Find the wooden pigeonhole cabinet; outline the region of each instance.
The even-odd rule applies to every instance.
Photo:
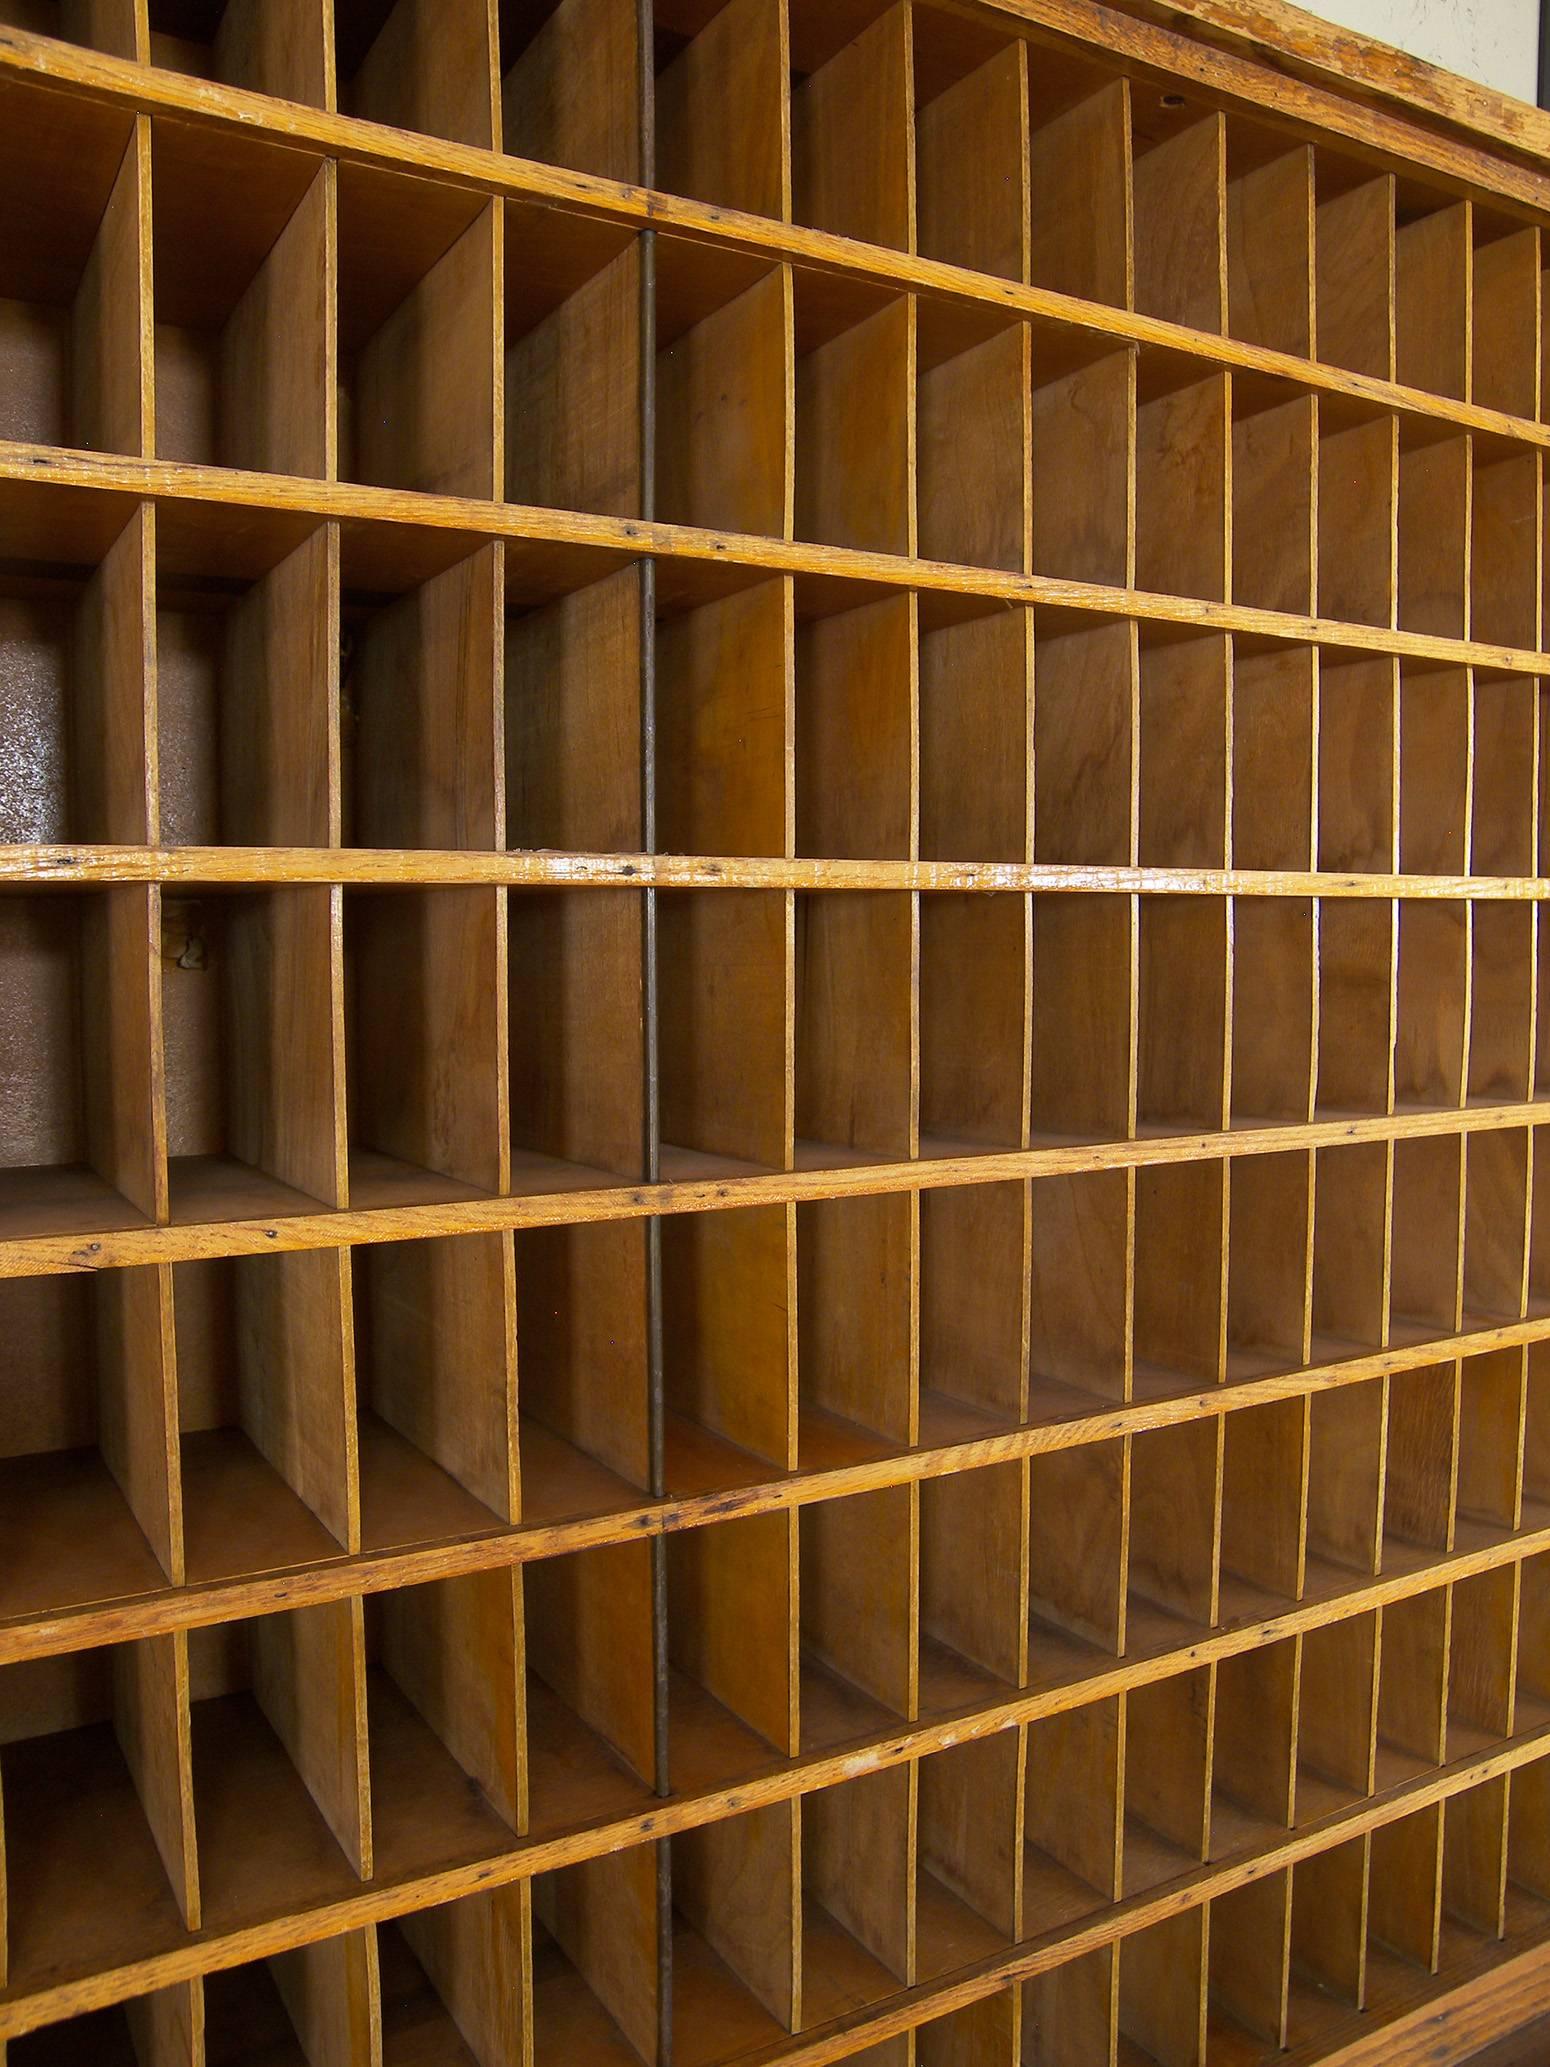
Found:
[[[1225,0],[0,0],[0,2059],[6,2067],[821,2067],[1178,2067],[1455,2061],[1550,2004],[1550,1105],[1545,893],[1543,228],[1550,215],[1550,118]]]

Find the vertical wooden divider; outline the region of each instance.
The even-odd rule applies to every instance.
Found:
[[[382,2067],[381,2005],[376,1932],[370,1925],[342,1936],[322,1939],[272,1957],[269,1969],[310,2067]]]
[[[913,58],[909,0],[896,0],[849,42],[804,73],[791,97],[791,194],[794,219],[821,230],[904,251],[913,250],[915,239],[915,178]],[[804,53],[792,51],[794,66]]]
[[[254,1690],[263,1710],[354,1871],[365,1881],[373,1871],[365,1669],[365,1641],[362,1603],[359,1596],[262,1618],[254,1624]]]
[[[104,1388],[99,1440],[102,1452],[171,1584],[181,1585],[185,1577],[178,1409],[170,1266],[162,1264],[116,1274],[100,1286],[99,1341],[124,1374],[122,1390]]]
[[[197,1932],[202,1921],[194,1823],[188,1647],[186,1633],[178,1631],[118,1647],[113,1654],[114,1704],[117,1735],[186,1929]]]
[[[139,114],[90,257],[72,315],[73,405],[77,444],[118,453],[148,455],[153,449],[154,387],[152,352],[150,121]]]
[[[125,2003],[125,2013],[137,2059],[147,2062],[147,2067],[205,2067],[205,2015],[203,1979],[197,1979],[172,1985]],[[4,2061],[4,2049],[0,2046],[0,2067]]]

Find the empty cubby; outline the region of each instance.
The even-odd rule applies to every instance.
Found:
[[[918,1603],[919,1499],[914,1486],[892,1486],[879,1491],[816,1502],[799,1510],[800,1552],[801,1741],[804,1752],[885,1731],[916,1714],[918,1681]]]
[[[154,1059],[153,893],[126,884],[110,890],[71,894],[10,892],[0,899],[0,993],[0,1070],[9,1088],[0,1129],[0,1220],[18,1235],[60,1226],[71,1231],[129,1226],[165,1212],[160,1101]]]
[[[467,333],[469,355],[477,348],[478,414],[456,428],[468,458],[465,493],[503,493],[507,501],[625,517],[644,513],[648,492],[641,400],[643,370],[650,354],[644,241],[601,221],[576,234],[548,210],[511,200],[489,233],[478,220],[417,289],[406,311],[427,302],[426,317],[445,298],[449,324],[468,290],[458,276],[477,272],[477,295],[485,294],[486,240],[498,230],[504,251],[504,287],[497,273],[493,289],[500,301],[505,437],[504,468],[490,485],[478,444],[485,439],[484,324]],[[390,339],[379,355],[390,370],[398,352]],[[428,440],[445,440],[451,429],[426,424]],[[677,306],[693,305],[686,285]],[[710,269],[712,282],[725,277],[719,268]]]
[[[691,592],[660,608],[655,627],[656,843],[660,851],[715,855],[784,855],[792,840],[795,786],[792,773],[794,615],[791,583],[778,577],[727,591]],[[725,663],[734,651],[739,665],[734,675]]]
[[[1128,587],[1136,577],[1137,407],[1136,353],[1061,330],[1039,327],[1034,330],[1032,344],[1032,567],[1039,574],[1116,587]],[[1154,469],[1152,480],[1160,501],[1166,495]],[[1201,526],[1201,538],[1209,540],[1210,526]]]
[[[189,1635],[186,1683],[191,1704],[192,1802],[205,1926],[233,1929],[289,1905],[337,1899],[354,1891],[371,1871],[372,1855],[365,1702],[365,1655],[360,1601],[343,1600],[196,1630]]]
[[[1143,866],[1222,868],[1228,858],[1233,654],[1226,636],[1177,637],[1161,632],[1141,643],[1139,674],[1139,778],[1138,857]]]
[[[1029,1264],[1032,1233],[1029,1186],[1012,1183],[931,1188],[921,1195],[919,1281],[920,1435],[923,1442],[947,1441],[990,1428],[1020,1425],[1025,1418],[1031,1305]]]
[[[1232,410],[1226,374],[1209,374],[1202,380],[1193,366],[1179,366],[1155,353],[1142,353],[1137,364],[1137,445],[1135,449],[1135,586],[1164,595],[1194,595],[1206,601],[1226,601],[1232,573],[1228,540],[1232,535],[1228,502],[1232,464]]]
[[[1377,1784],[1381,1788],[1436,1767],[1444,1757],[1451,1619],[1447,1594],[1440,1589],[1391,1603],[1382,1613],[1376,1755]]]
[[[1025,1732],[1023,1907],[1025,1932],[1037,1933],[1074,1921],[1110,1903],[1119,1893],[1126,1729],[1118,1700],[1111,1697],[1032,1721]]]
[[[1477,669],[1473,678],[1473,742],[1469,869],[1478,874],[1527,874],[1536,868],[1536,801],[1539,783],[1538,686],[1519,676],[1496,677]]]
[[[316,1203],[342,1205],[345,1195],[339,994],[336,962],[339,893],[324,887],[283,888],[167,900],[162,909],[159,948],[171,1205],[174,1219],[314,1210]]]
[[[632,1507],[652,1476],[647,1351],[647,1250],[641,1223],[628,1220],[523,1230],[516,1237],[516,1347],[523,1517],[542,1522]]]
[[[1395,1093],[1396,922],[1393,905],[1376,900],[1330,898],[1317,905],[1319,983],[1316,1111],[1382,1113],[1391,1109]]]
[[[1135,585],[1142,590],[1220,602],[1227,600],[1230,581],[1230,489],[1232,430],[1229,382],[1221,373],[1199,378],[1197,371],[1154,353],[1138,355],[1135,467]]]
[[[872,1],[841,13],[800,1],[791,10],[791,198],[793,219],[820,230],[905,251],[913,244],[915,218],[911,14],[907,6]]]
[[[1466,399],[1469,389],[1472,230],[1469,205],[1399,179],[1395,187],[1395,375],[1401,384],[1455,399]]]
[[[364,1605],[364,1651],[374,1868],[383,1877],[451,1869],[507,1851],[526,1818],[521,1597],[517,1575],[508,1567],[372,1594]]]
[[[646,127],[642,88],[645,70],[642,54],[643,29],[633,0],[498,0],[496,16],[502,149],[508,154],[633,182],[643,176]],[[590,60],[585,92],[564,91],[578,68]]]
[[[350,893],[344,900],[344,1020],[352,1198],[357,1205],[460,1197],[503,1191],[509,1178],[504,1121],[505,900],[496,888],[466,888]]]
[[[790,214],[789,34],[786,11],[773,0],[672,1],[654,12],[650,58],[654,77],[656,181],[664,190],[779,221]]]
[[[1019,282],[1027,277],[1031,224],[1028,164],[1030,139],[1029,46],[997,35],[988,25],[983,35],[972,34],[967,25],[922,8],[912,14],[913,49],[916,245],[919,255]]]
[[[475,194],[385,171],[352,166],[339,170],[337,204],[338,471],[341,478],[382,487],[492,499],[503,479],[498,433],[502,217],[499,204]]]
[[[1029,1578],[1030,1620],[1028,1674],[1031,1685],[1082,1677],[1096,1670],[1101,1655],[1118,1656],[1125,1648],[1126,1573],[1125,1561],[1130,1475],[1129,1447],[1122,1439],[1033,1454],[1029,1463]]]
[[[792,482],[787,459],[792,421],[792,288],[790,270],[723,255],[715,257],[698,245],[662,239],[657,242],[654,265],[656,457],[654,514],[663,521],[778,537],[790,533]]]
[[[1319,662],[1316,648],[1259,643],[1240,637],[1232,642],[1231,855],[1233,866],[1249,869],[1307,869],[1313,862],[1318,831],[1317,816],[1318,741],[1317,720]]]
[[[1369,1612],[1335,1621],[1307,1632],[1301,1640],[1295,1802],[1296,1820],[1300,1826],[1367,1796],[1373,1790],[1380,1648],[1377,1615]]]
[[[1414,1137],[1394,1142],[1390,1266],[1390,1340],[1400,1342],[1450,1336],[1459,1328],[1463,1265],[1464,1143],[1450,1137]]]
[[[322,108],[329,104],[332,72],[326,13],[307,0],[280,0],[278,5],[265,5],[263,0],[147,0],[150,63],[193,77]]]
[[[1036,691],[1034,713],[1035,858],[1042,862],[1125,865],[1137,857],[1141,730],[1140,656],[1136,626],[1117,620],[1056,627],[1040,613],[1035,658]],[[1198,662],[1177,657],[1178,648],[1148,670],[1154,685],[1182,668],[1188,679]]]
[[[795,398],[795,536],[802,540],[903,556],[915,551],[916,349],[915,303],[908,298],[883,294],[861,282],[797,273],[794,300]]]
[[[0,584],[0,748],[7,775],[0,782],[0,830],[9,844],[54,844],[79,840],[151,845],[156,837],[157,801],[149,771],[152,761],[154,632],[148,586],[155,519],[146,511],[134,513],[115,535],[111,520],[101,550],[82,564],[55,568],[48,576],[21,574]]]
[[[598,1818],[637,1812],[649,1800],[659,1769],[654,1690],[658,1651],[652,1613],[652,1561],[649,1545],[639,1540],[580,1550],[527,1564],[522,1572],[526,1667],[524,1702],[529,1832],[541,1836]]]
[[[489,544],[446,566],[414,570],[411,580],[388,591],[376,586],[371,567],[341,568],[339,661],[341,837],[344,846],[396,849],[491,849],[504,843],[501,703],[505,652],[504,549]]]
[[[1425,1109],[1464,1103],[1468,989],[1470,974],[1469,914],[1463,905],[1418,899],[1399,905],[1394,1068],[1395,1106]]]
[[[1028,1480],[1024,1467],[1014,1459],[976,1471],[924,1480],[920,1488],[919,1705],[923,1715],[987,1705],[1022,1684],[1028,1615],[1021,1577]]]
[[[759,2043],[776,2043],[794,2027],[801,2002],[799,1809],[795,1803],[781,1802],[674,1835],[670,1848],[673,2057],[715,2067]],[[733,1888],[748,1891],[742,1900],[727,1899]]]
[[[729,1520],[674,1534],[667,1545],[668,1760],[672,1785],[681,1793],[732,1785],[795,1755],[798,1745],[797,1544],[794,1517],[778,1511]]]
[[[913,1766],[894,1766],[803,1797],[801,1807],[803,2024],[817,2026],[843,2009],[885,1998],[913,1978],[916,1935],[916,1774]]]
[[[187,1794],[187,1667],[182,1636],[163,1635],[60,1657],[9,1664],[0,1671],[0,1782],[5,1789],[8,1977],[11,1986],[54,1986],[114,1961],[126,1962],[168,1951],[201,1922],[201,1894]],[[80,1875],[84,1896],[65,1929],[50,1894],[50,1876],[62,1870]]]
[[[1135,1180],[1133,1250],[1133,1384],[1136,1397],[1167,1396],[1219,1383],[1223,1378],[1226,1342],[1227,1210],[1228,1165],[1224,1162],[1167,1162],[1138,1169]]]
[[[183,1577],[183,1541],[168,1370],[163,1333],[163,1273],[153,1266],[99,1275],[7,1279],[0,1283],[0,1319],[9,1346],[10,1372],[0,1413],[0,1472],[5,1520],[0,1526],[0,1613],[27,1614],[152,1590]]]
[[[1231,437],[1232,527],[1232,600],[1252,608],[1308,615],[1314,611],[1318,545],[1316,484],[1317,402],[1279,383],[1258,384],[1247,378],[1233,382]]]
[[[1214,1418],[1146,1431],[1132,1439],[1129,1488],[1128,1593],[1125,1622],[1127,1655],[1136,1656],[1177,1648],[1191,1640],[1190,1633],[1214,1626],[1218,1618],[1221,1529],[1221,1421]]]
[[[513,1190],[524,1191],[593,1182],[598,1171],[638,1178],[645,1159],[643,949],[641,899],[633,891],[518,889],[509,895],[508,921],[511,1179]],[[609,979],[601,987],[584,973],[605,971]]]
[[[0,98],[0,199],[8,225],[4,254],[0,259],[0,340],[8,373],[0,405],[0,435],[8,439],[130,454],[147,452],[149,429],[143,396],[150,322],[144,204],[149,178],[149,156],[131,112],[27,89],[18,79]]]
[[[795,1463],[794,1369],[795,1317],[792,1312],[793,1209],[779,1205],[672,1219],[660,1229],[660,1313],[665,1417],[665,1473],[670,1492],[696,1493],[767,1480]]]
[[[160,458],[331,479],[336,462],[334,311],[330,303],[336,230],[335,167],[253,139],[239,152],[216,151],[199,130],[158,126],[151,151],[152,218],[154,230],[156,451]]]
[[[290,529],[263,537],[260,550],[207,526],[193,556],[173,552],[164,535],[158,544],[154,598],[158,796],[161,838],[168,845],[329,846],[339,840],[339,547],[336,527],[322,524],[296,540]]]
[[[1117,1170],[1042,1177],[1030,1186],[1031,1264],[1028,1276],[1029,1420],[1038,1423],[1085,1415],[1103,1402],[1129,1399],[1132,1387],[1131,1332],[1134,1248],[1134,1174]]]
[[[1264,1372],[1299,1367],[1310,1356],[1313,1215],[1314,1199],[1312,1158],[1303,1150],[1278,1154],[1235,1157],[1228,1166],[1227,1359],[1229,1377],[1236,1381]],[[1245,1447],[1252,1455],[1253,1443],[1245,1437]]]
[[[1424,419],[1404,419],[1400,425],[1398,493],[1397,622],[1402,630],[1456,640],[1467,636],[1470,620],[1471,506],[1471,440]]]
[[[1312,1114],[1317,1060],[1319,967],[1316,910],[1311,900],[1240,898],[1233,900],[1229,1103],[1231,1120],[1237,1124],[1306,1121]]]
[[[34,34],[54,37],[124,59],[138,58],[143,54],[137,42],[136,8],[127,0],[43,0],[6,0],[4,18],[6,25]]]
[[[798,1375],[803,1462],[811,1446],[819,1456],[873,1455],[913,1443],[918,1426],[915,1321],[912,1287],[919,1236],[917,1203],[906,1193],[828,1200],[797,1208]]]
[[[1214,1860],[1263,1847],[1293,1826],[1295,1815],[1295,1755],[1300,1664],[1296,1638],[1286,1638],[1222,1660],[1216,1668],[1212,1720],[1211,1856]]]
[[[795,967],[795,1125],[804,1161],[869,1162],[909,1157],[918,1148],[920,1121],[916,1018],[925,1004],[915,996],[923,939],[915,900],[899,893],[824,891],[797,901]],[[1002,976],[998,1023],[1011,1034],[1012,1047],[984,1060],[979,1083],[936,1084],[937,1100],[978,1106],[992,1123],[1011,1101],[1014,1118],[1020,1107],[1019,1057],[1021,1052],[1020,968],[1014,963],[1009,987],[1001,969],[983,971],[992,987]],[[962,941],[944,937],[942,921],[933,921],[944,961]],[[958,1129],[946,1124],[940,1103],[935,1110],[939,1131],[952,1136]],[[1015,942],[1019,913],[1010,910]],[[968,1110],[954,1116],[971,1124]]]
[[[791,916],[787,900],[776,893],[718,890],[667,894],[657,900],[659,995],[660,1136],[666,1165],[675,1172],[751,1165],[778,1170],[791,1167],[792,1118],[786,1065],[791,988]],[[596,1009],[589,994],[584,1009]]]
[[[1023,1750],[1021,1732],[1012,1729],[941,1751],[918,1762],[917,1782],[916,1971],[922,1979],[963,1966],[966,1956],[995,1957],[1016,1942],[1020,1856],[1023,1842],[1020,1815]]]
[[[1312,357],[1314,266],[1314,152],[1307,143],[1289,142],[1281,132],[1229,120],[1226,147],[1226,226],[1228,331],[1241,341],[1301,357]]]
[[[1181,1912],[1130,1934],[1115,1950],[1119,1966],[1118,2027],[1121,2040],[1144,2060],[1186,2062],[1203,2058],[1203,2037],[1207,2011],[1207,1909],[1201,1907]]]
[[[1134,1132],[1136,1121],[1136,1051],[1133,1015],[1136,913],[1131,898],[1055,895],[1033,899],[1034,959],[1032,1030],[1031,1126],[1033,1137],[1119,1141]]]
[[[1131,165],[1131,80],[1078,62],[1056,63],[1054,51],[1041,48],[1030,66],[1031,279],[1037,286],[1121,308],[1130,306],[1133,289],[1133,231]]]
[[[1123,1847],[1123,1885],[1126,1896],[1134,1896],[1203,1862],[1211,1847],[1210,1780],[1215,1693],[1213,1672],[1204,1668],[1173,1675],[1130,1690],[1125,1697],[1125,1801]]]
[[[455,2059],[461,2051],[474,2067],[492,2067],[518,2050],[533,2014],[531,1894],[525,1882],[471,1894],[403,1916],[376,1931],[384,2057],[425,2045]]]
[[[1398,418],[1342,398],[1320,397],[1317,465],[1318,542],[1317,609],[1320,618],[1391,627],[1396,620],[1399,529],[1400,443]]]
[[[1316,356],[1325,363],[1381,379],[1394,378],[1395,272],[1395,182],[1391,173],[1373,174],[1368,167],[1319,149],[1315,154],[1315,208]]]
[[[352,1256],[351,1284],[362,1546],[369,1550],[487,1532],[517,1518],[519,1504],[511,1236],[487,1233],[364,1247]]]
[[[1227,131],[1222,113],[1174,103],[1182,97],[1131,90],[1134,209],[1134,299],[1137,310],[1196,330],[1219,333],[1225,328],[1227,292]]]
[[[171,1274],[185,1560],[190,1579],[205,1580],[276,1570],[338,1556],[359,1547],[356,1411],[351,1385],[349,1289],[340,1252],[323,1250],[286,1255],[211,1259],[176,1264]]]
[[[1321,1355],[1333,1356],[1335,1343],[1377,1348],[1386,1343],[1389,1320],[1389,1241],[1393,1167],[1389,1144],[1372,1142],[1316,1150],[1312,1303],[1314,1336]]]
[[[1032,901],[1022,895],[978,896],[940,894],[922,901],[919,922],[919,1124],[924,1153],[941,1153],[943,1144],[1019,1148],[1026,1137]]]
[[[1456,1498],[1460,1392],[1458,1363],[1448,1362],[1394,1373],[1389,1382],[1388,1437],[1385,1455],[1384,1500],[1384,1547],[1411,1545],[1438,1551],[1452,1548]]]
[[[796,629],[794,671],[795,838],[798,855],[891,859],[911,859],[918,836],[919,696],[920,641],[916,603],[911,595],[889,594],[799,621]]]
[[[293,1950],[226,1969],[204,1981],[196,2028],[203,2036],[205,2059],[216,2067],[239,2060],[244,2048],[260,2045],[269,2057],[306,2067],[343,2053],[363,2053],[397,2027],[406,1976],[393,1955],[403,1941],[391,1925],[380,1935],[371,1928],[311,1942]],[[379,1955],[387,1960],[388,1986],[379,1986]]]
[[[918,674],[919,849],[922,860],[1019,860],[1031,859],[1031,823],[1035,789],[1031,754],[1034,732],[1034,612],[997,607],[992,614],[933,623],[924,609],[920,619]]]
[[[1540,334],[1542,319],[1542,241],[1538,228],[1476,205],[1473,209],[1471,399],[1480,406],[1534,421],[1541,402],[1541,369],[1534,339]]]
[[[1313,1394],[1309,1401],[1305,1592],[1325,1592],[1351,1583],[1348,1574],[1370,1577],[1376,1571],[1379,1557],[1383,1451],[1386,1438],[1386,1401],[1383,1380],[1370,1380]],[[1327,1344],[1320,1342],[1315,1353],[1323,1354]]]
[[[357,117],[484,148],[498,147],[501,141],[493,11],[485,0],[333,0],[333,58],[339,110]]]
[[[1172,1134],[1220,1130],[1226,1122],[1229,1098],[1229,938],[1227,901],[1218,898],[1147,896],[1139,903],[1138,1050],[1137,1125],[1140,1132]]]
[[[922,558],[1023,572],[1031,565],[1031,352],[1029,330],[1023,323],[1000,324],[945,303],[923,302],[917,305],[917,548]]]
[[[1470,866],[1472,733],[1476,724],[1470,677],[1463,669],[1403,666],[1401,672],[1399,697],[1400,751],[1399,860],[1406,873],[1460,874]],[[1486,712],[1486,750],[1496,776],[1501,756],[1490,752],[1491,739],[1498,735],[1505,704],[1498,700]],[[1512,827],[1500,825],[1482,833],[1489,842],[1511,841]]]
[[[504,657],[504,735],[506,842],[513,849],[564,847],[585,851],[639,853],[645,846],[642,755],[645,670],[649,653],[649,597],[642,571],[632,564],[609,572],[590,565],[564,587],[529,585],[520,554],[508,549]],[[670,664],[664,667],[663,723],[672,728],[675,679]]]
[[[536,2059],[559,2054],[589,2062],[656,2060],[661,1893],[655,1846],[649,1845],[533,1876],[531,1887],[532,2029]]]
[[[1470,544],[1470,636],[1480,642],[1536,651],[1540,643],[1543,551],[1542,520],[1542,462],[1539,453],[1511,444],[1495,445],[1483,437],[1473,440],[1472,525]]]

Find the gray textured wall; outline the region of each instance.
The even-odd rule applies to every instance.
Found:
[[[1301,4],[1328,20],[1363,32],[1442,66],[1532,102],[1537,90],[1539,0],[1299,0]]]

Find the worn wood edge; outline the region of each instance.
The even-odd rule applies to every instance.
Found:
[[[1550,899],[1550,878],[1385,872],[1371,873],[1039,862],[887,860],[521,850],[249,847],[141,847],[77,842],[41,845],[0,844],[0,884],[23,887],[156,883],[169,886],[319,884],[586,888],[751,889],[801,892],[842,891],[1233,896],[1467,902],[1537,902]]]
[[[1209,1386],[1165,1398],[1103,1405],[1093,1414],[1003,1431],[842,1466],[802,1471],[732,1489],[655,1499],[642,1493],[638,1504],[598,1516],[514,1525],[486,1533],[327,1560],[262,1576],[191,1584],[0,1622],[0,1670],[5,1665],[510,1566],[912,1483],[1344,1388],[1397,1373],[1550,1339],[1550,1313],[1448,1336],[1397,1345],[1261,1378]],[[1550,1545],[1550,1523],[1393,1575],[1382,1583],[1423,1591],[1429,1576],[1466,1560],[1470,1571],[1529,1556]],[[1321,1612],[1342,1594],[1297,1604]]]
[[[1545,667],[1544,652],[1063,579],[956,565],[856,549],[807,544],[663,523],[216,468],[0,442],[0,480],[81,487],[157,502],[264,509],[323,522],[408,525],[467,534],[469,550],[495,539],[599,548],[624,560],[646,558],[738,568],[752,575],[807,575],[1012,604],[1023,604],[1240,635],[1499,673],[1538,675]]]
[[[140,65],[0,26],[0,70],[116,104],[313,148],[360,166],[416,172],[490,195],[521,199],[641,228],[654,227],[772,261],[836,272],[880,286],[1057,322],[1095,336],[1185,353],[1211,366],[1277,376],[1323,393],[1360,399],[1412,415],[1542,447],[1550,444],[1550,426],[1153,317],[798,225],[334,114]],[[1190,67],[1191,41],[1139,24],[1142,46],[1133,52],[1131,21],[1087,0],[1027,0],[1079,39],[1153,64],[1161,78]],[[1240,93],[1255,84],[1268,93],[1271,115],[1287,120],[1285,77],[1241,60]],[[1002,0],[961,0],[966,10],[1016,29]],[[1527,193],[1508,196],[1540,214],[1550,209],[1550,174]],[[1413,162],[1415,135],[1403,129],[1379,155]],[[1329,106],[1303,118],[1319,127],[1336,126],[1346,102],[1328,95]],[[1496,161],[1486,159],[1468,184],[1487,184]],[[1208,62],[1201,83],[1226,87]]]
[[[1110,13],[1177,31],[1214,49],[1273,65],[1292,80],[1318,82],[1346,100],[1356,97],[1402,111],[1410,124],[1423,121],[1485,140],[1488,145],[1543,161],[1550,152],[1550,116],[1530,102],[1451,71],[1368,33],[1326,20],[1287,0],[1109,0]],[[1049,0],[983,0],[989,12],[1047,18]]]
[[[0,2039],[313,1941],[533,1876],[608,1851],[640,1844],[825,1787],[1008,1727],[1025,1718],[1021,1709],[891,1737],[863,1751],[829,1753],[799,1762],[800,1770],[692,1800],[662,1802],[641,1815],[580,1833],[523,1842],[492,1858],[378,1887],[234,1931],[196,1933],[184,1947],[121,1967],[28,1992],[13,1988],[0,1996]],[[1039,1936],[950,1976],[902,1991],[886,2001],[743,2056],[751,2067],[815,2067],[955,2009],[1279,1871],[1338,1844],[1531,1763],[1550,1753],[1549,1725],[1504,1742],[1479,1757],[1453,1762],[1300,1827],[1275,1844],[1179,1876],[1161,1887],[1110,1905],[1090,1919]]]
[[[143,1226],[93,1232],[25,1236],[0,1241],[0,1278],[89,1271],[220,1255],[250,1255],[536,1227],[929,1189],[1322,1147],[1535,1126],[1550,1118],[1550,1100],[1528,1101],[1328,1118],[1177,1136],[1159,1135],[1096,1143],[1068,1143],[809,1170],[758,1171],[652,1184],[630,1181],[600,1189],[496,1195],[465,1201],[397,1207],[326,1209],[295,1216]]]

